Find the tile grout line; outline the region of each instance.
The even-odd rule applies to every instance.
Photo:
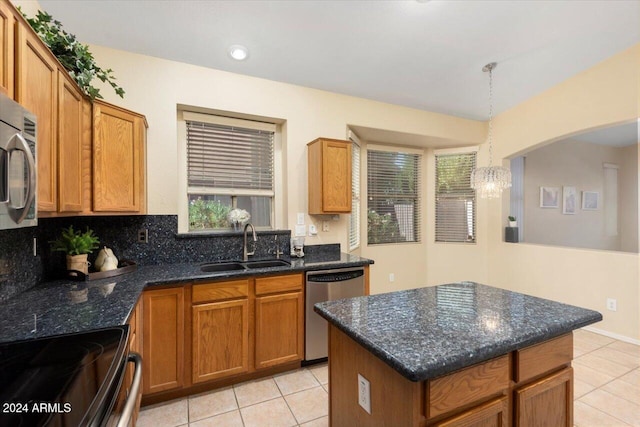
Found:
[[[626,421],[620,419],[616,416],[607,412],[605,412],[583,401],[579,403],[581,403],[588,406],[593,409],[606,415],[619,421],[625,426],[622,427],[633,427],[632,425],[627,423]],[[574,413],[574,417],[575,419],[575,415]]]

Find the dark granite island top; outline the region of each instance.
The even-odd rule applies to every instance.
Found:
[[[603,319],[598,312],[471,282],[464,282],[315,304],[315,311],[329,321],[329,410],[331,426],[410,426],[414,427],[507,426],[573,426],[573,342],[572,331]]]
[[[599,312],[471,282],[463,282],[328,302],[316,304],[315,311],[359,344],[411,381],[420,381],[440,376],[497,356],[565,334],[573,330],[603,320]]]

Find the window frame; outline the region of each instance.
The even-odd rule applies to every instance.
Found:
[[[389,145],[367,144],[366,148],[364,151],[366,167],[366,196],[365,204],[362,215],[365,218],[361,227],[367,227],[366,236],[366,245],[371,247],[387,245],[410,244],[423,244],[425,230],[424,223],[424,210],[423,177],[425,172],[424,159],[426,154],[424,150],[397,145]],[[414,179],[416,183],[416,196],[415,209],[419,217],[414,220],[416,227],[414,231],[416,238],[410,241],[384,242],[382,243],[370,243],[368,229],[368,214],[369,206],[368,201],[370,196],[369,179],[369,157],[368,155],[370,151],[397,153],[412,155],[417,157],[417,175]]]
[[[477,225],[478,219],[478,199],[476,191],[473,189],[474,195],[472,216],[473,226],[473,240],[460,241],[446,240],[438,240],[438,221],[437,213],[438,195],[438,183],[437,168],[438,156],[457,155],[471,154],[475,155],[475,168],[478,164],[478,156],[479,146],[472,146],[470,147],[465,147],[449,149],[442,149],[434,150],[433,155],[433,189],[434,193],[433,214],[433,241],[437,244],[453,244],[474,245],[478,243],[478,229]]]
[[[254,116],[238,115],[243,117],[232,117],[233,113],[179,105],[177,111],[178,173],[178,233],[191,235],[206,234],[220,234],[233,232],[233,228],[225,229],[189,230],[189,195],[195,192],[189,191],[188,180],[188,160],[187,121],[198,121],[226,126],[235,126],[263,130],[273,130],[274,134],[273,145],[273,191],[235,189],[227,188],[221,188],[209,194],[226,195],[232,197],[232,206],[236,207],[236,198],[240,196],[271,196],[270,227],[256,227],[257,230],[275,230],[281,228],[283,195],[282,158],[282,143],[281,126],[272,119]]]

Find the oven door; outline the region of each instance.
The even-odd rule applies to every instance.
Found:
[[[128,355],[128,325],[83,333],[72,334],[5,344],[0,344],[0,401],[4,406],[0,412],[0,425],[15,426],[105,426],[114,409],[123,379]]]

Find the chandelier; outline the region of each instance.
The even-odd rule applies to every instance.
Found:
[[[489,154],[489,167],[478,167],[473,170],[471,174],[471,187],[476,190],[481,198],[487,198],[491,199],[500,197],[503,190],[507,188],[511,187],[511,173],[508,168],[500,166],[492,166],[492,129],[493,107],[492,71],[498,64],[493,62],[484,66],[482,70],[489,73],[489,127],[488,132]]]

